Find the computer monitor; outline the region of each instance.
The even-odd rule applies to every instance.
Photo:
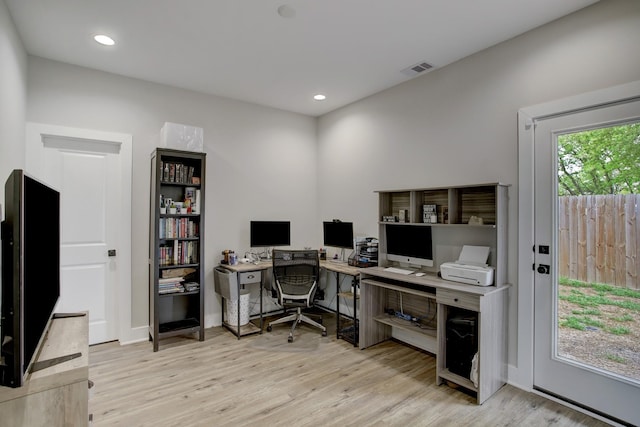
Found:
[[[263,247],[290,246],[290,221],[250,221],[250,245],[252,248]]]
[[[324,245],[339,248],[348,249],[354,247],[353,236],[353,222],[324,221],[323,224]]]
[[[415,224],[411,225],[403,224],[385,224],[386,242],[386,252],[387,260],[421,266],[429,267],[433,267],[432,227],[430,226]]]

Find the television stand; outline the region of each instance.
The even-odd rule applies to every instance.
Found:
[[[63,363],[54,364],[28,373],[23,386],[15,388],[0,386],[0,425],[49,426],[60,426],[64,425],[81,426],[88,424],[88,390],[89,386],[88,377],[88,316],[84,316],[52,319],[47,335],[43,341],[40,353],[34,362],[34,366],[41,362],[63,358],[68,359]]]

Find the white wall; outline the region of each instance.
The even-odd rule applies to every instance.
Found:
[[[26,106],[27,78],[27,56],[10,15],[3,0],[0,0],[0,148],[0,204],[4,204],[4,183],[10,172],[14,169],[24,167],[24,137]]]
[[[12,169],[24,168],[24,125],[26,110],[26,82],[27,56],[5,4],[4,0],[0,0],[0,152],[0,221],[4,220],[4,184]],[[0,268],[1,266],[1,248],[0,250]],[[0,305],[3,297],[0,294]]]
[[[173,88],[29,56],[27,121],[133,134],[133,199],[130,203],[132,215],[132,327],[147,325],[148,319],[148,247],[150,168],[150,154],[159,143],[159,130],[165,121],[203,127],[207,167],[205,247],[206,326],[220,325],[219,302],[213,290],[213,268],[221,260],[221,251],[227,248],[241,253],[249,249],[249,220],[254,219],[284,219],[292,221],[292,247],[317,246],[316,195],[316,121],[309,117],[222,98]]]
[[[518,322],[532,323],[534,319],[517,317],[517,243],[518,217],[517,110],[522,107],[640,79],[640,56],[637,51],[640,40],[640,2],[632,0],[607,0],[440,69],[321,117],[318,126],[319,211],[322,218],[342,217],[354,221],[359,234],[373,235],[377,233],[377,197],[373,190],[455,185],[500,181],[511,185],[509,208],[509,281],[515,285],[510,295],[509,339],[510,381],[530,386],[530,366],[524,366],[517,352],[530,351],[531,336],[518,336]]]

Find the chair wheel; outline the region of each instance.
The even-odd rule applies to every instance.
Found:
[[[291,343],[293,342],[293,337],[291,336],[288,337],[288,342]]]
[[[323,331],[322,332],[322,336],[325,337],[327,336],[327,331],[325,330]]]
[[[266,329],[268,331],[266,332],[271,332],[272,330],[272,326],[270,325],[268,325]]]

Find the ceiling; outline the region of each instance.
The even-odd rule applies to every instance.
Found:
[[[318,116],[413,78],[401,72],[417,63],[426,62],[436,69],[592,4],[598,0],[238,0],[5,0],[28,54],[154,82],[254,103],[312,116]],[[106,47],[98,44],[91,38],[98,33],[110,35],[116,42],[116,46]],[[326,101],[314,101],[312,97],[317,93],[326,94]],[[283,6],[282,16],[277,12]]]

